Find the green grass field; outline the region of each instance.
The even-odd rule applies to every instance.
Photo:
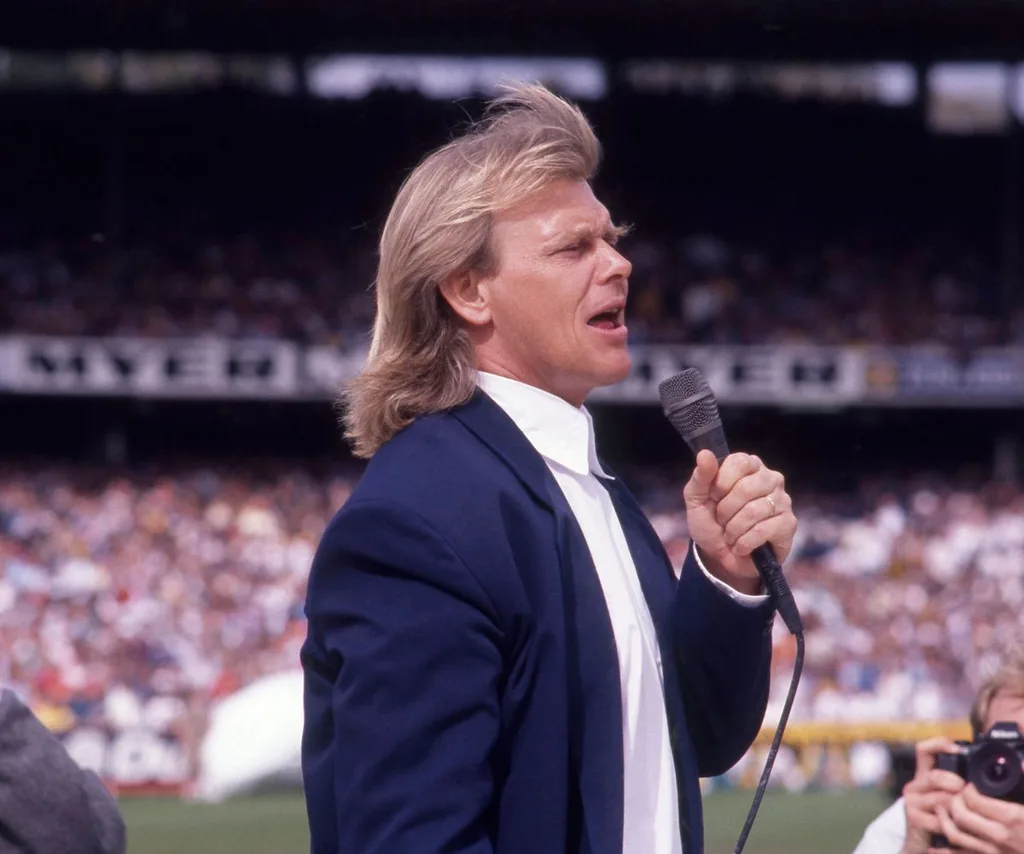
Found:
[[[184,803],[173,800],[127,799],[122,804],[129,832],[129,854],[307,854],[308,838],[302,799],[296,794],[274,794],[241,799],[215,806]],[[814,793],[801,795],[767,794],[743,854],[851,854],[866,824],[888,804],[878,792],[845,792],[836,794]],[[731,854],[751,801],[749,791],[709,794],[705,799],[707,834],[707,854]]]

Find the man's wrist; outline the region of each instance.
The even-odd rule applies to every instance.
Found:
[[[736,591],[746,595],[763,595],[765,590],[759,575],[752,577],[729,572],[717,561],[713,559],[698,545],[694,544],[700,562],[710,574]]]

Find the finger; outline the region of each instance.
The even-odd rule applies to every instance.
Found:
[[[724,537],[727,544],[731,546],[745,533],[761,522],[786,513],[792,509],[792,503],[787,493],[775,490],[767,495],[754,498],[746,504],[724,524]],[[719,504],[717,515],[721,517],[721,508],[724,501],[729,499],[724,499]]]
[[[964,787],[961,796],[964,803],[973,813],[994,821],[1004,826],[1010,826],[1016,822],[1024,823],[1024,805],[1017,804],[982,795],[972,783]]]
[[[740,480],[759,471],[763,466],[762,461],[756,456],[743,453],[736,453],[728,455],[722,463],[712,490],[712,499],[719,500],[728,494]]]
[[[683,493],[684,499],[688,505],[701,504],[705,503],[711,496],[712,487],[719,472],[719,464],[714,454],[710,451],[705,449],[697,454],[695,467],[690,479],[684,488]]]
[[[904,787],[904,795],[909,795],[916,792],[944,791],[954,794],[958,793],[966,786],[966,781],[954,773],[939,769],[918,769],[917,775]]]
[[[977,838],[959,827],[950,814],[944,807],[939,807],[936,813],[942,833],[954,848],[959,848],[979,854],[1000,854],[998,848],[992,843]]]
[[[966,781],[953,772],[933,768],[928,772],[924,778],[927,788],[924,790],[939,790],[955,794],[960,792],[966,787]]]
[[[923,830],[929,833],[935,834],[941,832],[941,828],[936,814],[930,811],[914,809],[908,805],[906,808],[906,815],[908,828]]]
[[[958,750],[956,746],[950,739],[943,737],[935,737],[918,743],[915,748],[917,773],[923,776],[925,772],[934,767],[934,757],[941,753],[954,753]]]
[[[908,808],[918,809],[932,814],[938,806],[944,806],[948,807],[954,798],[954,794],[946,791],[934,791],[918,792],[907,795],[906,800]]]
[[[776,496],[784,493],[784,479],[781,473],[762,467],[757,471],[740,478],[728,491],[719,495],[718,489],[722,483],[721,473],[711,493],[719,503],[716,512],[716,518],[724,526],[751,503],[761,505],[760,509],[770,509],[771,505],[762,499],[770,494],[778,503]]]
[[[787,544],[791,542],[797,526],[797,520],[791,512],[761,522],[742,535],[732,546],[732,553],[741,557],[748,556],[753,550],[766,543],[779,544]]]
[[[1005,843],[1009,835],[1008,825],[975,812],[966,802],[962,794],[952,800],[948,812],[958,828],[980,840],[997,846]]]

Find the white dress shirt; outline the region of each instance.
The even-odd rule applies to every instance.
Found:
[[[669,736],[660,652],[653,623],[625,537],[610,497],[597,478],[611,479],[598,462],[592,420],[585,407],[578,408],[536,387],[480,371],[477,384],[511,418],[548,465],[580,527],[592,557],[608,609],[618,656],[623,727],[623,854],[683,854],[679,826],[677,783]],[[698,564],[711,580],[740,603],[754,607],[768,597],[742,594],[710,575],[698,559]]]
[[[858,845],[853,854],[900,854],[905,844],[908,830],[904,802],[902,796],[892,804],[867,827]]]

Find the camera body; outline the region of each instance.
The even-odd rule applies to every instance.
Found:
[[[958,748],[956,752],[938,754],[935,759],[935,768],[954,773],[975,786],[979,793],[988,797],[1024,805],[1024,738],[1017,724],[1012,722],[996,722],[988,731],[973,742],[956,741]],[[933,835],[932,842],[933,847],[949,847],[948,839],[940,835]]]

